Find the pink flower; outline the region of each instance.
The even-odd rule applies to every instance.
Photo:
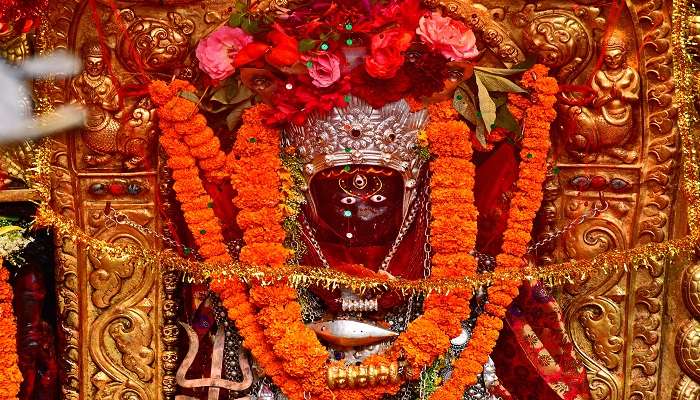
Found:
[[[451,61],[462,61],[475,57],[479,54],[476,44],[476,39],[474,33],[463,23],[448,17],[443,17],[440,12],[433,12],[431,15],[421,17],[416,33],[420,36],[422,41],[434,50],[439,52]]]
[[[331,86],[340,79],[341,73],[341,63],[339,58],[334,54],[326,52],[317,52],[311,57],[305,58],[305,61],[312,61],[311,67],[308,70],[309,75],[313,79],[312,83],[317,87],[325,88]]]
[[[200,41],[196,50],[196,55],[199,61],[200,68],[208,74],[213,79],[218,80],[222,80],[232,75],[235,71],[233,61],[237,53],[244,47],[253,41],[252,37],[239,28],[234,28],[227,26],[222,26],[210,35]]]
[[[407,31],[400,28],[391,28],[380,33],[373,35],[371,39],[370,51],[370,55],[365,58],[365,69],[370,76],[380,79],[388,79],[393,78],[404,63],[404,57],[403,53],[410,45],[413,35],[410,31]]]

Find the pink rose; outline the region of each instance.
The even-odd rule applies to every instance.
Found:
[[[370,76],[380,79],[389,79],[393,78],[404,63],[404,51],[408,49],[413,38],[413,34],[409,31],[404,30],[400,28],[392,28],[371,36],[370,55],[365,58],[365,69]]]
[[[233,61],[237,53],[244,47],[253,41],[252,37],[239,28],[234,28],[227,26],[223,26],[211,34],[200,41],[196,50],[196,55],[199,61],[200,68],[208,74],[213,79],[218,80],[222,80],[232,75],[235,71]]]
[[[341,73],[341,63],[339,58],[334,54],[326,52],[317,52],[311,57],[304,58],[304,61],[312,61],[312,66],[308,70],[309,75],[313,79],[312,83],[317,87],[325,88],[330,86],[339,80]]]
[[[440,12],[433,12],[431,15],[421,17],[416,33],[420,36],[422,41],[434,50],[439,52],[451,61],[462,61],[475,57],[479,54],[476,44],[476,39],[474,33],[463,23],[448,17],[443,17]]]

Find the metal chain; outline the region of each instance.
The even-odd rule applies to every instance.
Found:
[[[429,190],[430,185],[426,182],[424,193],[424,200],[425,198],[424,207],[425,221],[424,240],[424,258],[423,262],[424,270],[424,278],[426,279],[430,276],[432,267],[431,262],[431,256],[432,248],[430,242],[430,233],[431,211],[431,202]]]
[[[106,219],[116,224],[129,226],[137,230],[146,235],[159,239],[168,245],[169,247],[174,248],[189,249],[190,252],[195,253],[195,250],[187,247],[177,242],[171,238],[157,232],[132,220],[125,214],[115,209],[108,203],[104,211],[104,215]]]
[[[331,268],[329,263],[324,254],[318,242],[315,237],[315,233],[312,227],[308,223],[305,216],[302,216],[301,221],[302,219],[300,233],[308,240],[318,257],[323,267],[329,269]]]
[[[393,244],[389,252],[385,257],[379,269],[381,271],[386,271],[389,263],[397,251],[399,246],[413,223],[417,214],[418,203],[417,199],[414,199],[412,206],[403,222],[398,235]],[[306,238],[317,255],[323,267],[329,269],[331,268],[330,264],[324,254],[318,242],[315,237],[315,231],[309,224],[305,217],[302,217],[300,233]]]
[[[551,233],[541,240],[535,243],[527,248],[527,254],[533,254],[541,247],[553,241],[589,219],[595,217],[609,208],[609,204],[600,191],[599,196],[601,204],[600,208],[597,201],[589,214],[585,212],[562,228],[558,229]]]
[[[387,254],[379,268],[379,271],[386,271],[388,268],[390,263],[394,256],[397,252],[402,242],[413,223],[417,214],[420,201],[419,201],[418,197],[414,198],[408,214],[404,220],[397,236],[388,254]]]

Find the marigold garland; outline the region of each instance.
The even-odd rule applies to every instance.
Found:
[[[13,298],[13,291],[8,281],[9,277],[9,271],[0,265],[0,380],[3,384],[0,387],[0,400],[8,400],[17,398],[23,378],[18,366],[17,343],[17,330],[12,302]]]
[[[433,250],[431,275],[429,279],[449,277],[472,276],[476,274],[476,259],[468,252],[475,248],[478,211],[475,206],[473,193],[475,168],[471,161],[472,154],[469,127],[462,121],[450,102],[446,101],[428,106],[429,122],[426,128],[426,134],[431,153],[436,159],[430,162],[431,213],[430,232],[430,243]],[[424,313],[409,325],[407,329],[394,343],[386,354],[399,355],[408,361],[408,367],[404,370],[408,379],[418,379],[424,367],[430,365],[450,347],[450,339],[460,335],[462,321],[466,320],[470,313],[469,301],[472,294],[471,287],[465,290],[453,291],[448,294],[430,294],[424,302]]]
[[[191,151],[177,130],[171,127],[177,122],[187,124],[194,120],[201,120],[202,116],[196,112],[196,105],[189,100],[178,96],[179,91],[194,91],[194,87],[186,81],[176,80],[169,85],[161,81],[155,81],[149,87],[149,91],[153,100],[158,106],[159,125],[162,130],[160,142],[168,156],[167,164],[172,170],[172,175],[175,182],[173,186],[177,199],[183,206],[182,211],[186,222],[193,235],[200,254],[209,261],[218,262],[230,261],[224,241],[222,231],[213,211],[208,205],[213,201],[206,191],[199,175],[199,170],[196,166],[196,160]]]
[[[328,353],[312,331],[303,324],[296,291],[283,281],[267,286],[254,286],[248,295],[245,284],[236,280],[214,280],[211,289],[218,293],[244,338],[244,344],[275,383],[292,399],[301,399],[307,395],[324,400],[338,397],[353,399],[375,399],[398,392],[399,384],[368,388],[329,390],[325,379]],[[432,279],[476,275],[476,261],[465,249],[474,249],[477,211],[474,205],[474,168],[468,128],[448,102],[428,106],[431,121],[426,129],[427,139],[436,158],[431,164],[431,189],[433,196],[431,231],[431,244],[434,249]],[[280,142],[279,131],[263,127],[261,115],[267,107],[260,105],[246,111],[233,151],[228,156],[232,182],[238,193],[232,201],[240,211],[237,221],[244,233],[245,246],[241,250],[240,261],[273,268],[282,266],[293,255],[283,244],[285,234],[281,224],[286,212],[282,187],[286,179],[279,156]],[[521,192],[514,198],[504,239],[504,253],[498,256],[499,270],[519,269],[529,239],[534,215],[541,201],[540,186],[544,178],[544,160],[549,147],[549,124],[553,118],[554,92],[544,79],[547,70],[537,65],[524,76],[522,85],[533,90],[534,103],[528,106],[521,98],[513,99],[514,106],[525,104],[525,137],[522,150],[523,166],[518,182]],[[192,89],[185,84],[175,83],[171,85],[152,85],[165,128],[162,143],[170,157],[168,164],[173,170],[176,195],[182,203],[193,201],[182,209],[203,256],[220,261],[227,259],[228,254],[213,254],[224,245],[220,227],[206,210],[191,206],[209,200],[197,172],[192,146],[205,144],[180,139],[175,124],[202,127],[202,119],[196,116],[190,121],[186,116],[196,115],[196,104],[177,96],[178,91]],[[462,321],[469,317],[471,289],[445,294],[433,294],[426,299],[423,315],[411,323],[384,355],[370,357],[366,363],[387,363],[401,358],[407,361],[406,378],[417,379],[422,369],[431,364],[450,347],[450,338],[460,334]],[[490,290],[490,302],[478,320],[469,344],[455,364],[451,379],[431,397],[439,399],[458,399],[476,378],[497,340],[506,308],[517,294],[519,281],[497,282]]]
[[[151,84],[152,99],[159,106],[159,126],[164,136],[169,136],[165,141],[161,138],[161,144],[168,145],[172,149],[177,148],[181,154],[185,144],[189,150],[189,156],[193,160],[187,160],[188,165],[191,161],[195,161],[209,181],[219,182],[226,176],[225,167],[226,157],[221,149],[219,140],[214,134],[213,130],[208,127],[206,119],[198,110],[197,105],[192,100],[180,96],[184,93],[194,93],[195,87],[184,81],[178,81],[168,86],[165,82],[156,81]],[[152,93],[157,90],[160,94]]]
[[[280,149],[280,132],[262,125],[262,114],[268,112],[268,106],[258,105],[246,110],[232,151],[228,156],[231,167],[231,182],[237,193],[233,200],[234,205],[240,210],[236,221],[242,230],[245,243],[240,254],[241,261],[274,268],[284,265],[293,253],[284,247],[285,232],[282,225],[285,212],[282,188],[284,171],[279,155]],[[253,286],[250,290],[250,304],[258,308],[257,315],[252,308],[246,314],[231,309],[238,308],[238,300],[234,302],[215,284],[213,288],[220,291],[224,305],[229,309],[229,316],[235,320],[245,318],[258,326],[257,338],[264,342],[251,341],[248,331],[241,331],[245,346],[250,349],[265,371],[290,399],[303,399],[306,392],[318,396],[318,380],[323,378],[323,370],[328,354],[311,330],[304,325],[301,319],[301,308],[296,299],[296,291],[282,282],[268,286]]]
[[[529,100],[521,95],[510,95],[508,100],[515,115],[522,117],[524,137],[522,141],[520,170],[517,184],[518,190],[511,201],[502,251],[496,258],[497,263],[496,272],[516,271],[524,267],[523,257],[526,252],[535,215],[541,203],[543,194],[541,188],[546,172],[546,157],[550,147],[549,128],[556,115],[554,108],[558,86],[555,79],[547,76],[548,68],[539,64],[534,66],[523,75],[521,85],[532,92]],[[475,383],[477,374],[481,372],[484,364],[495,347],[507,308],[518,293],[519,281],[502,280],[494,283],[488,290],[489,300],[482,315],[478,317],[477,322],[467,346],[460,356],[454,363],[452,376],[430,398],[437,400],[452,400],[461,399],[466,389]]]
[[[212,199],[205,190],[193,157],[187,144],[173,131],[164,131],[161,137],[161,144],[168,155],[168,166],[173,170],[174,188],[178,200],[182,205],[182,210],[189,229],[193,234],[200,255],[210,262],[230,262],[231,259],[227,252],[220,224],[210,206]],[[240,280],[235,279],[230,281],[214,280],[210,288],[219,295],[231,318],[244,338],[244,344],[276,384],[286,391],[299,393],[299,386],[294,386],[294,382],[287,379],[279,361],[274,355],[272,348],[254,317],[255,309],[248,299],[247,288]],[[153,82],[149,88],[151,97],[159,106],[158,111],[162,125],[168,127],[174,121],[188,123],[185,114],[201,121],[196,115],[196,105],[191,101],[177,96],[182,91],[194,91],[193,87],[184,81],[176,80],[169,85],[160,81]]]

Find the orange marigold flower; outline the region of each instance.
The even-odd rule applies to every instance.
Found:
[[[180,97],[172,97],[165,105],[158,109],[160,118],[167,121],[171,121],[180,122],[185,121],[193,117],[197,111],[197,105],[188,100]]]
[[[213,171],[222,169],[226,161],[226,156],[222,152],[218,152],[207,158],[203,158],[198,161],[199,165],[205,173],[209,173]]]
[[[166,82],[159,80],[154,80],[149,86],[149,95],[156,105],[161,106],[167,103],[173,96],[169,86]]]
[[[187,120],[178,122],[174,122],[172,125],[174,129],[179,135],[183,135],[186,141],[188,140],[188,137],[195,136],[203,131],[208,128],[206,118],[201,113],[197,113]],[[196,144],[192,144],[188,141],[189,146],[196,146]]]

